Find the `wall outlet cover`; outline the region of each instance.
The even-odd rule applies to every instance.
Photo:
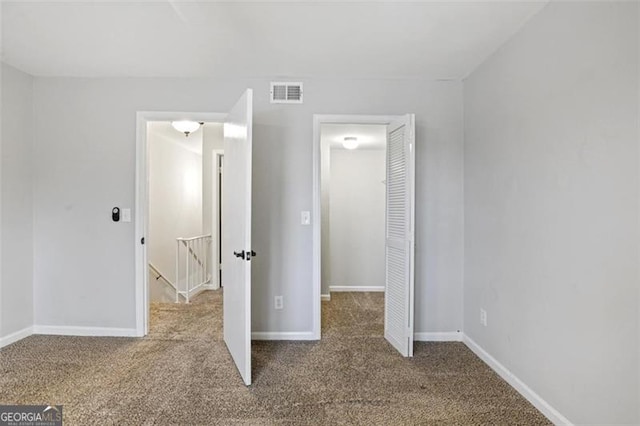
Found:
[[[283,308],[283,296],[275,296],[274,299],[274,308],[277,310],[282,310]]]
[[[487,314],[486,310],[482,309],[480,309],[480,324],[486,327],[487,325]]]

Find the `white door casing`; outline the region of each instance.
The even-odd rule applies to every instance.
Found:
[[[211,233],[212,237],[211,248],[211,283],[214,289],[218,289],[222,286],[220,278],[221,264],[221,212],[223,204],[222,201],[222,181],[221,162],[224,154],[222,149],[212,151],[212,186],[211,197],[212,201],[211,206]]]
[[[413,113],[389,124],[387,130],[386,191],[385,259],[386,276],[385,281],[385,338],[405,357],[413,356],[414,302],[414,273],[415,173],[415,121]]]
[[[225,176],[223,180],[222,243],[223,281],[224,285],[223,296],[223,318],[224,340],[245,384],[251,385],[251,208],[252,142],[252,112],[253,92],[248,88],[229,113],[224,123]]]

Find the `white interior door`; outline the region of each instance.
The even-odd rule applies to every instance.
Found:
[[[251,385],[251,260],[252,256],[251,235],[251,192],[252,160],[252,104],[253,92],[248,88],[229,113],[224,124],[224,135],[225,175],[222,186],[222,197],[224,201],[222,211],[222,268],[224,288],[223,293],[223,318],[224,340],[245,384]]]
[[[387,132],[386,189],[385,264],[386,268],[385,309],[385,338],[405,357],[413,355],[414,303],[414,238],[415,130],[414,117],[411,113],[388,125]]]

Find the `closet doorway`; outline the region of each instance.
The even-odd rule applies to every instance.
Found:
[[[375,330],[375,324],[366,324],[366,319],[382,322],[379,332],[404,356],[413,356],[414,274],[415,146],[415,120],[412,114],[400,116],[314,116],[314,218],[314,286],[315,302],[314,329],[317,338],[321,337],[322,301],[331,305],[332,295],[344,292],[357,299],[362,294],[359,305],[368,304],[370,309],[361,312],[362,319],[355,322]],[[384,307],[379,316],[372,312],[377,307]]]

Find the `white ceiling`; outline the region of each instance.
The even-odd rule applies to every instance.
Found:
[[[30,74],[44,76],[160,76],[193,77],[209,76],[276,77],[411,78],[462,79],[516,32],[528,19],[545,5],[547,0],[523,1],[375,2],[352,1],[346,2],[300,1],[277,2],[148,1],[10,1],[2,0],[2,60]]]
[[[203,149],[203,126],[194,132],[190,133],[188,137],[173,128],[170,122],[150,122],[148,126],[148,133],[151,140],[154,138],[161,138],[167,141],[178,145],[190,151],[199,155],[202,155]]]
[[[378,150],[385,149],[386,145],[386,126],[382,125],[366,125],[344,124],[323,124],[321,128],[321,144],[329,144],[330,149],[344,149],[343,142],[345,137],[357,137],[359,145],[357,149],[372,150]]]

